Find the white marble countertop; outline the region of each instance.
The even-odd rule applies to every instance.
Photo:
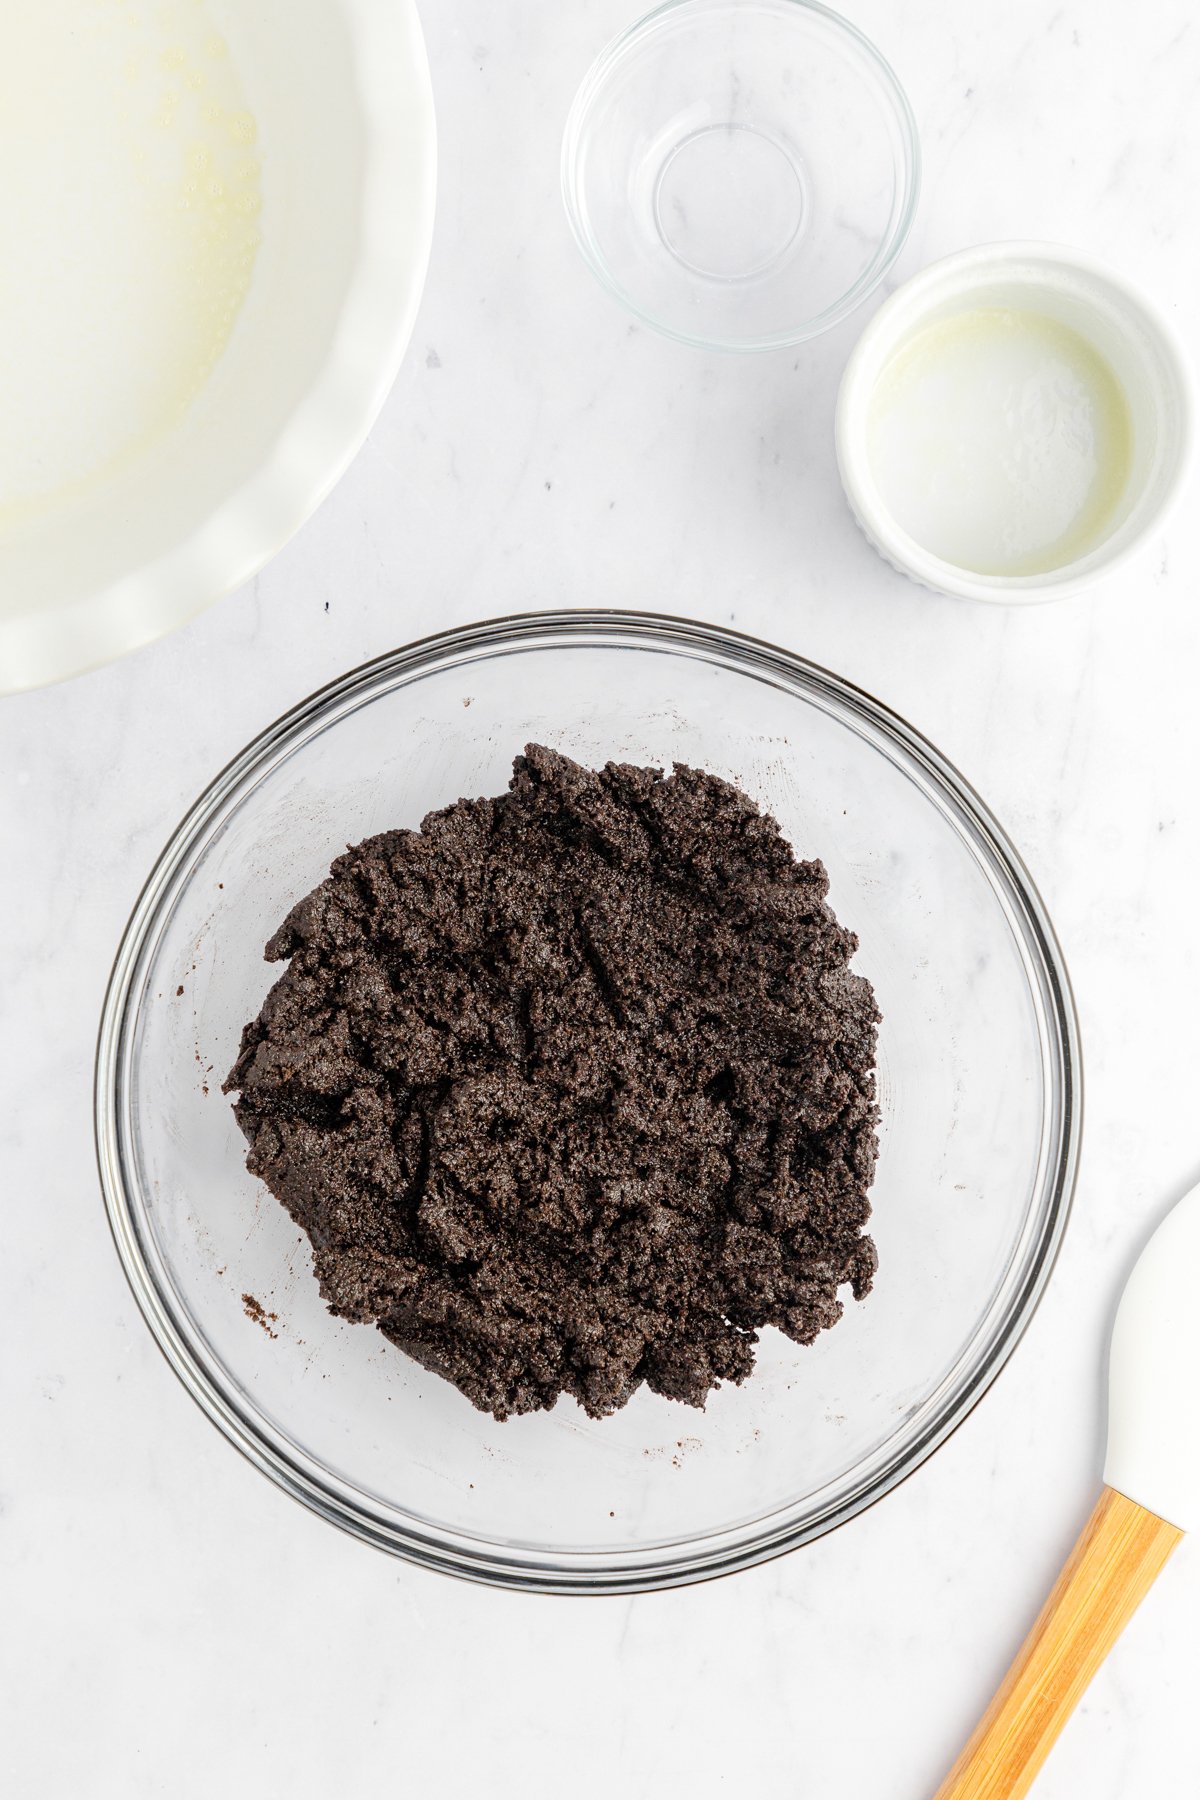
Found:
[[[870,309],[799,353],[722,361],[637,329],[594,283],[572,248],[557,196],[558,136],[574,85],[596,49],[633,14],[627,0],[458,0],[425,9],[440,117],[441,210],[429,286],[409,360],[370,443],[319,515],[259,579],[170,640],[79,682],[0,705],[0,1188],[5,1229],[0,1284],[0,1787],[15,1800],[209,1800],[214,1794],[297,1800],[400,1790],[425,1797],[670,1795],[925,1800],[987,1699],[1089,1508],[1100,1476],[1100,1358],[1119,1285],[1152,1220],[1200,1174],[1194,1031],[1200,976],[1194,897],[1200,876],[1200,550],[1187,505],[1136,565],[1091,594],[1044,610],[982,610],[910,588],[873,557],[841,503],[830,443],[837,376]],[[436,627],[533,605],[643,605],[728,622],[798,649],[872,689],[934,739],[980,789],[1021,846],[1055,916],[1078,992],[1089,1082],[1084,1167],[1068,1244],[1041,1311],[1005,1373],[955,1438],[884,1503],[813,1547],[716,1585],[629,1601],[540,1600],[499,1594],[426,1574],[357,1545],[291,1503],[236,1455],[191,1404],[152,1344],[112,1253],[94,1171],[89,1104],[93,1038],[110,958],[141,879],[184,806],[258,727],[339,670]],[[1059,238],[1104,254],[1162,299],[1199,353],[1200,30],[1186,1],[850,0],[847,9],[892,58],[912,97],[927,155],[921,215],[893,279],[958,246],[1001,237]],[[1036,1791],[1047,1800],[1182,1800],[1200,1791],[1200,1557],[1186,1541],[1071,1722]]]

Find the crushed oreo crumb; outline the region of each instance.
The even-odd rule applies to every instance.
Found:
[[[611,763],[595,773],[542,746],[528,745],[505,796],[463,801],[350,849],[269,940],[267,959],[290,963],[250,1025],[226,1085],[250,1148],[248,1164],[310,1237],[323,1298],[335,1315],[369,1323],[496,1418],[550,1407],[566,1392],[597,1418],[622,1407],[640,1386],[699,1407],[716,1384],[745,1379],[763,1326],[806,1344],[841,1317],[840,1287],[865,1297],[877,1264],[865,1227],[877,1152],[874,1068],[878,1015],[870,983],[848,969],[857,941],[831,914],[822,863],[796,860],[776,824],[730,783],[678,764],[672,774]]]
[[[242,1296],[243,1309],[247,1317],[257,1324],[272,1338],[277,1338],[278,1334],[272,1328],[272,1324],[278,1321],[278,1315],[273,1311],[268,1312],[254,1295],[245,1292]]]

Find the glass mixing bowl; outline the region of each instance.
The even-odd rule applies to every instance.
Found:
[[[296,1498],[366,1540],[430,1566],[509,1586],[609,1593],[680,1583],[739,1568],[815,1537],[876,1500],[931,1453],[978,1399],[1010,1353],[1043,1290],[1064,1228],[1076,1166],[1080,1113],[1077,1027],[1062,960],[1040,900],[1002,831],[960,777],[917,733],[871,698],[798,657],[718,628],[646,615],[566,611],[496,621],[425,640],[341,678],[270,727],[218,777],[176,830],[138,902],[118,955],[101,1022],[96,1091],[99,1166],[116,1244],[147,1323],[187,1388],[237,1447]],[[641,1391],[616,1417],[592,1422],[571,1402],[499,1425],[368,1328],[336,1320],[324,1310],[297,1227],[244,1167],[245,1145],[219,1084],[277,972],[262,960],[266,938],[350,841],[420,819],[457,796],[502,792],[515,754],[536,739],[586,762],[695,763],[737,782],[774,814],[798,854],[825,860],[836,915],[861,937],[855,966],[874,983],[880,1006],[881,1147],[872,1226],[881,1261],[875,1291],[808,1349],[766,1330],[751,1378],[713,1393],[703,1413]]]
[[[607,46],[585,78],[575,100],[563,138],[562,185],[568,218],[583,254],[602,283],[644,321],[673,337],[707,348],[752,350],[799,344],[849,315],[881,282],[907,237],[919,194],[920,146],[909,102],[888,64],[855,27],[814,0],[671,0]]]

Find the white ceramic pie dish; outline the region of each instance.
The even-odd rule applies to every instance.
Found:
[[[261,240],[248,290],[220,360],[182,416],[135,455],[0,516],[0,693],[47,683],[104,663],[175,628],[258,570],[314,511],[362,444],[392,384],[412,332],[428,262],[434,217],[436,140],[429,72],[415,0],[255,0],[202,0],[216,52],[233,60],[251,114],[261,175]],[[214,80],[199,45],[182,81],[172,75],[192,26],[166,9],[165,47],[149,42],[146,60],[165,92]],[[84,284],[85,248],[62,244],[62,280]],[[62,194],[49,184],[45,230],[52,243]],[[8,467],[19,469],[20,446],[8,445]],[[181,137],[172,155],[195,154]]]

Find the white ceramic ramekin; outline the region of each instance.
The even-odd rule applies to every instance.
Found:
[[[1033,242],[991,244],[959,252],[927,268],[893,294],[863,333],[844,374],[837,407],[836,444],[840,473],[849,504],[870,543],[895,569],[934,591],[977,600],[1027,603],[1063,597],[1124,564],[1160,523],[1183,482],[1191,450],[1193,408],[1190,375],[1172,329],[1143,296],[1098,261],[1074,249]],[[876,386],[897,353],[927,324],[981,306],[1035,310],[1077,331],[1108,363],[1125,392],[1132,428],[1132,465],[1125,492],[1107,536],[1084,556],[1046,573],[1007,576],[975,573],[932,554],[897,523],[884,502],[871,470],[867,423]]]
[[[228,44],[257,124],[263,186],[262,247],[233,335],[202,391],[171,434],[114,474],[0,534],[0,694],[73,675],[133,649],[176,627],[261,568],[314,511],[362,444],[394,380],[414,325],[433,237],[436,143],[429,68],[414,0],[207,0],[207,13]]]

